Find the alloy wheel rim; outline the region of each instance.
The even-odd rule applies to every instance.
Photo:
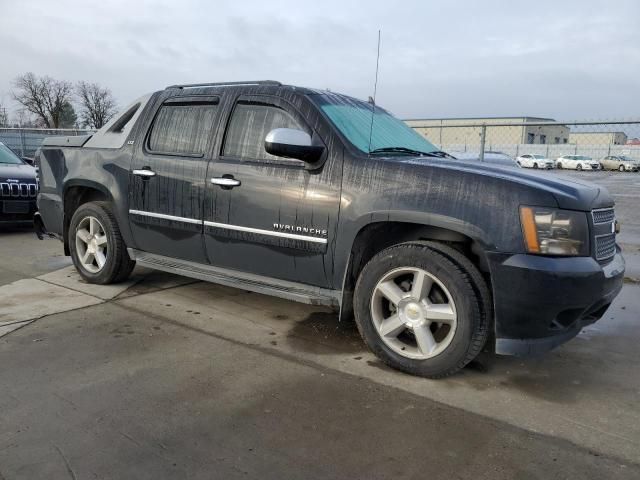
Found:
[[[457,327],[457,312],[455,303],[449,291],[437,277],[423,269],[414,267],[393,269],[386,273],[376,285],[373,292],[370,309],[374,326],[382,341],[397,354],[411,359],[424,360],[435,357],[448,348],[452,341]]]
[[[108,241],[106,231],[98,219],[92,216],[89,216],[82,219],[79,223],[75,233],[76,250],[79,260],[83,268],[91,273],[99,273],[105,266],[109,254]]]

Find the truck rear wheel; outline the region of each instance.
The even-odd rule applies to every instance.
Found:
[[[444,251],[430,246],[428,242],[417,242],[397,245],[381,251],[369,261],[360,274],[356,287],[354,301],[356,322],[361,335],[371,350],[384,362],[392,367],[411,374],[431,378],[441,378],[455,373],[476,357],[485,344],[488,334],[489,313],[486,304],[486,284],[478,288],[479,275],[473,275],[464,268],[469,266],[456,261]]]
[[[125,280],[134,268],[135,264],[129,257],[117,223],[109,202],[89,202],[80,206],[73,215],[69,228],[68,239],[71,256],[77,271],[87,282],[97,284],[106,284],[115,283]]]

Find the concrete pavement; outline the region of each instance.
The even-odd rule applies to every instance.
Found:
[[[32,229],[4,226],[0,226],[0,285],[4,285],[20,279],[29,278],[60,269],[71,264],[70,258],[64,256],[61,242],[55,239],[38,240]]]
[[[0,412],[0,479],[165,478],[275,478],[279,479],[374,478],[548,479],[552,478],[617,479],[640,478],[640,466],[556,438],[537,434],[359,376],[349,374],[265,347],[225,339],[221,335],[131,308],[123,302],[110,302],[67,313],[49,316],[0,339]],[[238,318],[238,330],[248,322]]]
[[[96,302],[87,307],[50,315],[0,338],[0,412],[0,473],[6,478],[35,478],[65,466],[101,478],[122,478],[125,472],[136,472],[136,478],[169,476],[168,459],[184,468],[175,475],[207,478],[208,469],[222,468],[223,479],[241,472],[271,472],[266,476],[296,478],[295,472],[305,472],[300,478],[358,476],[356,468],[363,468],[361,478],[382,478],[396,473],[410,479],[422,470],[437,478],[554,478],[603,478],[632,478],[640,473],[640,435],[638,327],[640,286],[627,285],[605,319],[589,328],[574,341],[541,358],[522,360],[485,355],[460,374],[440,382],[416,378],[385,368],[364,347],[353,324],[337,322],[335,314],[323,309],[164,274],[145,272],[124,291],[86,285],[67,268],[44,276],[64,286],[37,279],[29,279],[86,296]],[[475,440],[464,445],[465,433],[489,430],[477,440],[488,448],[479,450]],[[318,431],[314,441],[306,445],[301,425]],[[6,294],[14,285],[0,286],[0,303],[6,304]],[[243,450],[245,443],[255,450],[262,453],[256,459]],[[116,423],[116,432],[104,425],[104,418]],[[173,445],[171,455],[165,456],[161,445]],[[306,454],[283,452],[303,446]],[[332,378],[325,391],[324,376]],[[381,445],[390,450],[385,457]]]

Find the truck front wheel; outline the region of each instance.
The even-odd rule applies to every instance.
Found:
[[[433,248],[427,243],[416,242],[397,245],[383,250],[373,257],[362,270],[356,285],[354,302],[356,322],[361,335],[371,350],[384,362],[392,367],[411,374],[431,378],[441,378],[455,373],[476,357],[483,347],[488,335],[488,319],[481,289],[476,285],[478,277],[467,271],[466,266],[458,262],[444,250]]]
[[[125,280],[134,268],[135,264],[129,257],[117,223],[109,202],[90,202],[82,205],[78,208],[71,219],[68,236],[69,248],[74,265],[79,274],[89,283],[100,284],[116,283]]]

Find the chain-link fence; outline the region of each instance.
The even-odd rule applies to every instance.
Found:
[[[631,162],[640,162],[640,120],[630,120],[599,122],[561,122],[537,118],[519,118],[521,119],[453,120],[407,120],[409,125],[441,149],[455,156],[474,157],[483,160],[489,152],[508,155],[526,167],[541,166],[529,160],[552,160],[557,167],[558,159],[576,160],[578,156],[584,162],[598,164],[600,168],[607,168],[608,157],[620,157]],[[574,168],[578,165],[567,161],[564,168]]]
[[[41,144],[44,139],[49,136],[66,136],[85,135],[93,132],[90,130],[66,129],[37,129],[15,128],[0,128],[0,141],[22,157],[32,157]]]

